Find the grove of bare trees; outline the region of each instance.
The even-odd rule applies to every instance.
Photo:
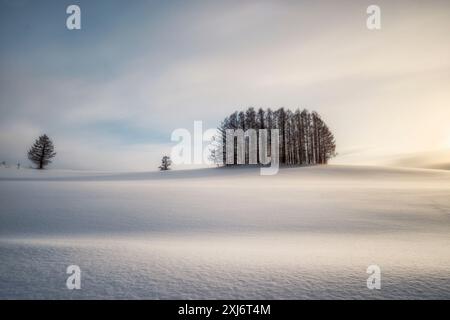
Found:
[[[334,137],[329,128],[317,112],[310,112],[305,109],[292,111],[283,108],[273,111],[270,108],[266,110],[260,109],[256,110],[251,107],[245,111],[235,112],[230,115],[223,120],[218,129],[219,133],[218,141],[222,150],[223,163],[226,163],[226,130],[229,129],[246,131],[250,129],[255,129],[257,133],[259,129],[278,129],[279,135],[279,163],[289,165],[318,164],[326,164],[328,160],[336,155],[336,145]],[[245,159],[249,160],[249,148],[246,142],[245,155]],[[270,156],[270,151],[271,135],[268,133],[268,156]],[[237,152],[234,152],[235,160]]]

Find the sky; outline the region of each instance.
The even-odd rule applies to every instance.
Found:
[[[184,128],[193,131],[195,120],[203,121],[203,128],[214,128],[233,111],[254,107],[295,109],[299,107],[318,111],[336,136],[338,156],[332,163],[380,164],[394,156],[450,149],[450,1],[364,1],[282,1],[247,0],[241,1],[123,1],[58,1],[0,0],[0,161],[29,165],[25,153],[40,134],[46,133],[53,139],[57,153],[52,168],[131,171],[156,170],[162,155],[170,153],[172,147],[171,134],[175,129]],[[81,30],[68,30],[66,9],[71,3],[81,7]],[[371,3],[381,7],[381,30],[368,30],[366,9]]]

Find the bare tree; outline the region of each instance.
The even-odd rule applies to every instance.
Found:
[[[159,167],[160,171],[163,171],[170,170],[170,165],[171,167],[172,162],[169,156],[163,156],[162,160],[161,161],[161,165]]]
[[[42,169],[53,161],[49,160],[56,156],[55,155],[53,143],[49,137],[45,134],[38,138],[28,152],[28,159],[37,165],[38,169]]]

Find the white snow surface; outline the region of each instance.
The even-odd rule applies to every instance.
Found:
[[[450,299],[450,172],[443,170],[337,166],[283,168],[276,176],[261,176],[257,168],[212,168],[186,171],[130,173],[86,172],[0,168],[0,299],[319,299]],[[81,290],[66,289],[66,267],[74,264],[80,266],[82,273]],[[374,264],[381,268],[381,290],[370,290],[366,287],[367,267]]]

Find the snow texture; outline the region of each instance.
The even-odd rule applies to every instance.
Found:
[[[317,166],[311,167],[283,168],[276,176],[260,176],[257,168],[215,168],[184,171],[133,173],[85,172],[48,170],[0,169],[0,299],[51,299],[353,299],[450,299],[450,171],[346,166]],[[66,267],[73,264],[79,265],[82,271],[81,290],[66,289]],[[370,290],[366,287],[367,267],[374,264],[381,268],[381,290]]]

